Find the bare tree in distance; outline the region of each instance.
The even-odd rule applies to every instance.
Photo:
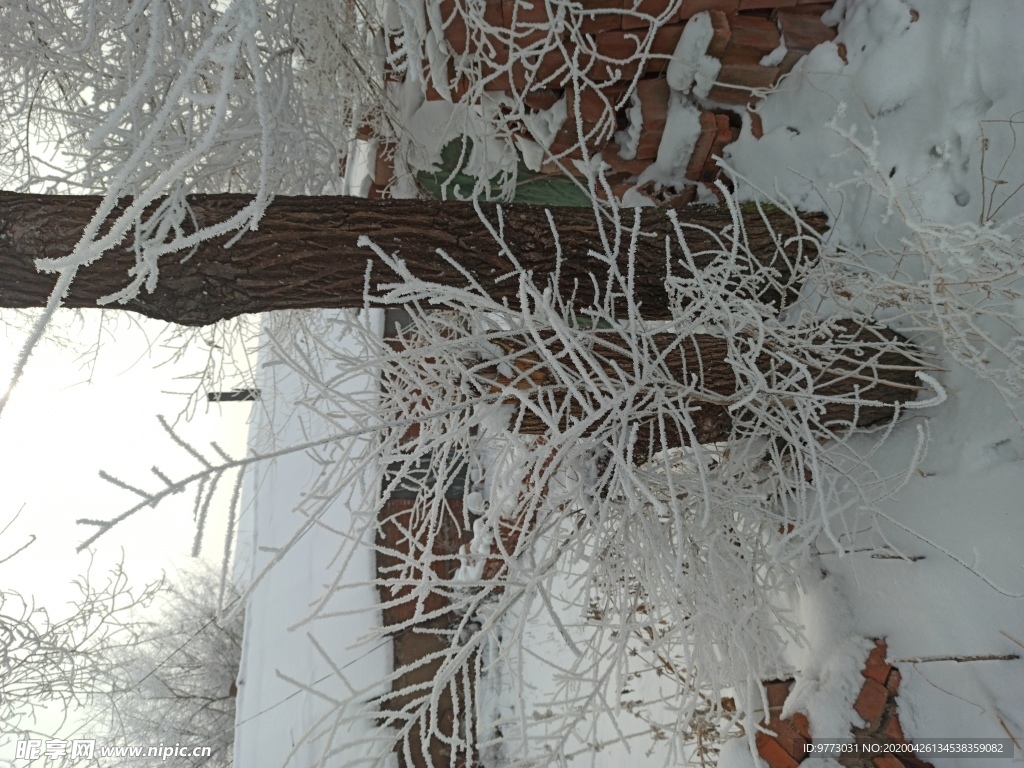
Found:
[[[11,590],[0,590],[0,722],[5,734],[32,733],[38,713],[58,711],[66,719],[71,711],[104,699],[118,688],[120,676],[116,655],[135,646],[140,637],[139,612],[150,605],[161,588],[160,581],[135,587],[119,562],[99,581],[90,570],[74,580],[78,595],[65,610],[58,612],[37,604],[33,599]]]
[[[229,587],[222,603],[220,573],[199,564],[165,582],[149,617],[139,624],[137,642],[112,652],[110,660],[118,668],[119,686],[93,701],[97,722],[103,722],[107,743],[142,744],[151,743],[199,745],[213,749],[210,757],[170,757],[167,764],[185,766],[231,766],[234,735],[236,683],[240,661],[244,611],[235,609],[239,594]]]

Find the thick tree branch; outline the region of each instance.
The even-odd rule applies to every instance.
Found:
[[[277,197],[257,226],[228,249],[229,235],[202,242],[191,255],[174,253],[159,259],[159,282],[153,294],[143,292],[118,307],[182,325],[204,325],[239,314],[284,309],[361,307],[371,251],[358,245],[359,236],[367,236],[388,253],[398,253],[415,277],[439,283],[465,287],[466,277],[436,254],[442,248],[494,298],[518,302],[518,280],[499,280],[513,269],[471,204],[420,200],[371,200],[349,197]],[[0,306],[24,308],[44,306],[56,277],[36,270],[36,259],[63,258],[71,252],[101,202],[99,197],[34,195],[0,192]],[[607,274],[607,264],[589,253],[604,250],[592,210],[503,204],[479,204],[523,268],[542,286],[555,276],[558,247],[564,257],[558,268],[559,292],[584,307],[594,302],[594,278]],[[777,246],[777,241],[826,227],[821,214],[808,214],[800,225],[786,212],[769,207],[763,217],[755,208],[744,213],[747,246],[760,262],[758,288],[761,299],[778,305],[792,290],[795,247],[785,254]],[[635,297],[645,318],[669,317],[666,287],[666,239],[676,240],[675,227],[661,208],[642,210],[642,231],[635,257]],[[128,284],[136,261],[133,243],[123,242],[77,274],[63,306],[87,308]],[[699,253],[722,250],[714,235],[733,226],[728,208],[690,207],[677,212],[681,220],[709,230],[686,229],[686,237],[700,268],[713,258]],[[228,219],[251,201],[245,194],[192,195],[188,199],[197,227],[207,227]],[[370,287],[394,281],[397,275],[378,262],[371,273]],[[621,272],[626,275],[627,249],[624,244],[618,256]],[[125,198],[112,215],[118,215],[131,202]],[[546,211],[558,229],[557,243]]]

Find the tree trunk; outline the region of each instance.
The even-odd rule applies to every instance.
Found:
[[[866,427],[892,420],[897,403],[913,400],[921,389],[916,373],[927,368],[909,341],[890,329],[852,320],[826,322],[812,331],[801,350],[786,350],[783,356],[763,352],[755,362],[767,385],[777,391],[773,402],[731,411],[729,405],[740,399],[738,375],[729,359],[730,346],[725,339],[705,334],[680,337],[674,334],[654,334],[644,362],[638,361],[627,340],[613,330],[593,335],[593,351],[584,358],[591,369],[567,382],[544,361],[567,361],[563,343],[555,336],[546,337],[542,355],[532,340],[496,340],[509,356],[517,374],[511,378],[501,375],[494,365],[479,370],[481,392],[505,396],[504,402],[518,406],[513,422],[519,433],[551,436],[553,424],[558,434],[568,434],[575,428],[582,437],[607,431],[606,421],[614,416],[618,421],[606,437],[616,439],[616,430],[637,428],[632,450],[635,463],[643,464],[660,451],[693,443],[717,443],[731,438],[738,419],[744,423],[742,433],[765,433],[765,426],[757,421],[756,409],[793,409],[800,398],[814,397],[820,405],[809,426],[821,440],[855,427]],[[594,419],[592,413],[603,413],[599,401],[610,396],[606,390],[592,396],[583,380],[610,380],[614,389],[631,396],[619,405],[620,411]],[[658,375],[639,372],[657,358],[660,362]],[[793,375],[799,370],[794,361],[806,366],[808,378]],[[649,387],[633,389],[635,381],[650,380]]]
[[[248,232],[231,248],[224,247],[229,235],[201,243],[191,256],[173,255],[161,258],[158,288],[114,307],[184,325],[204,325],[245,313],[302,308],[350,308],[363,306],[368,262],[373,262],[370,288],[396,280],[396,275],[356,241],[366,234],[385,251],[398,253],[414,276],[442,284],[465,287],[466,277],[435,254],[442,248],[494,298],[518,302],[517,280],[498,280],[513,269],[480,220],[472,204],[418,200],[372,200],[348,197],[277,197],[268,208],[256,231]],[[36,271],[35,260],[68,256],[101,202],[99,197],[35,195],[0,192],[0,307],[44,307],[56,277]],[[549,208],[557,229],[563,261],[556,265],[556,243],[544,207],[502,204],[503,233],[511,251],[540,287],[557,275],[562,297],[575,296],[576,306],[593,305],[595,280],[600,284],[608,267],[588,252],[603,251],[592,210],[575,208]],[[759,298],[780,306],[794,290],[792,263],[798,256],[795,246],[784,253],[775,240],[798,234],[797,225],[784,211],[768,209],[765,222],[755,209],[744,213],[747,243],[760,263],[756,270]],[[666,288],[666,239],[675,239],[674,227],[662,209],[642,210],[643,234],[635,255],[635,296],[645,317],[656,319],[670,316]],[[72,308],[93,307],[103,297],[124,287],[136,262],[132,244],[124,242],[79,272],[63,305]],[[728,209],[711,207],[691,207],[678,211],[680,220],[708,228],[687,230],[687,241],[693,253],[720,248],[714,236],[733,224]],[[199,227],[221,222],[243,208],[252,198],[243,194],[192,195],[188,200]],[[822,214],[809,214],[801,234],[826,225]],[[485,216],[497,227],[497,205],[480,204]],[[628,247],[623,245],[617,258],[625,275]],[[697,267],[707,266],[711,257],[697,255]]]

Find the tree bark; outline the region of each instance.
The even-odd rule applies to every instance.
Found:
[[[372,200],[348,197],[277,197],[254,230],[226,249],[230,235],[203,242],[191,256],[175,254],[161,258],[159,283],[153,293],[143,292],[117,307],[178,324],[201,326],[245,313],[302,308],[362,308],[368,263],[373,261],[370,288],[395,281],[396,275],[356,241],[366,234],[385,251],[398,253],[414,276],[442,284],[465,287],[466,277],[435,254],[442,248],[495,299],[518,303],[518,280],[498,280],[513,268],[482,224],[472,204],[419,200]],[[68,256],[101,202],[99,197],[35,195],[0,192],[0,307],[44,307],[57,278],[37,271],[36,259]],[[595,297],[594,280],[601,284],[608,267],[589,253],[603,250],[592,210],[551,207],[562,255],[561,264],[555,264],[556,243],[544,207],[502,204],[504,239],[523,267],[541,287],[557,274],[562,297],[574,296],[576,306],[591,306]],[[781,306],[795,289],[791,273],[796,250],[780,253],[775,238],[797,235],[797,225],[782,210],[767,209],[765,222],[755,210],[744,213],[747,242],[761,264],[751,270],[760,277],[757,291],[760,299]],[[670,317],[666,287],[666,239],[675,239],[674,227],[662,209],[642,210],[643,234],[635,255],[635,297],[644,316],[653,319]],[[63,306],[73,308],[95,307],[100,299],[126,286],[135,260],[132,243],[124,242],[78,273]],[[189,203],[199,226],[214,225],[242,209],[252,198],[243,194],[189,196]],[[718,233],[733,223],[727,208],[691,207],[678,211],[680,219]],[[717,248],[714,236],[688,229],[687,241],[694,252]],[[805,233],[827,224],[822,214],[808,214]],[[497,226],[497,205],[480,204],[484,214]],[[625,274],[627,247],[617,257]],[[697,267],[707,266],[711,257],[697,256]],[[115,215],[130,202],[123,199]]]

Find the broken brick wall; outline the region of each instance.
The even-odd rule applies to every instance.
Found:
[[[901,677],[900,671],[886,660],[887,644],[879,638],[868,656],[861,673],[864,681],[852,709],[866,724],[852,727],[849,736],[851,741],[862,748],[856,753],[850,752],[834,758],[844,768],[934,768],[930,765],[905,752],[886,752],[885,744],[907,745],[898,713],[898,696]],[[781,717],[793,680],[774,680],[764,683],[769,707],[767,717],[760,722],[761,729],[756,735],[757,752],[770,768],[794,768],[813,755],[805,747],[813,744],[807,715],[798,711],[788,718]],[[836,733],[832,738],[842,737]]]
[[[482,0],[483,31],[467,19],[469,0],[425,0],[429,9],[437,10],[444,24],[444,42],[451,56],[476,58],[483,64],[474,70],[475,84],[464,71],[435,73],[425,64],[424,96],[428,100],[461,101],[481,98],[480,90],[522,101],[528,114],[546,110],[564,97],[569,112],[550,145],[541,173],[584,175],[574,161],[601,153],[614,191],[619,197],[655,159],[667,124],[670,92],[664,73],[688,23],[697,13],[708,12],[714,33],[706,54],[719,60],[722,66],[706,98],[689,97],[700,110],[700,136],[685,167],[684,191],[719,178],[719,168],[715,160],[739,135],[743,121],[740,113],[756,102],[759,90],[774,87],[806,53],[837,34],[820,19],[833,3],[792,0],[684,0],[676,6],[672,0],[585,0],[571,5],[554,0]],[[644,127],[634,157],[623,158],[614,134],[627,126],[634,95],[639,102]],[[383,196],[393,175],[394,145],[383,144],[379,152],[370,196]],[[510,129],[524,139],[538,139],[525,122]],[[659,200],[677,205],[689,201],[664,193]],[[756,137],[759,128],[755,117],[752,127]],[[481,17],[480,8],[474,6],[477,22]]]

